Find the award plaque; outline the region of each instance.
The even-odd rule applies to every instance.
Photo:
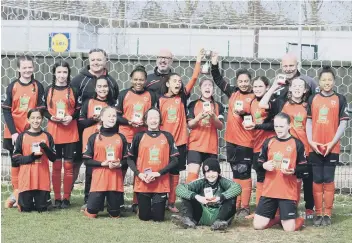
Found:
[[[204,195],[206,199],[210,199],[214,198],[213,191],[214,190],[210,187],[206,187],[208,188],[204,188]]]
[[[243,110],[243,101],[239,100],[235,101],[235,110]]]
[[[113,147],[108,147],[106,150],[106,160],[111,161],[115,161],[115,152]]]
[[[39,143],[32,143],[32,153],[37,153],[41,152],[40,149]]]
[[[57,102],[56,105],[56,118],[60,119],[64,119],[65,115],[65,108],[66,106],[64,102],[60,101],[61,102]]]
[[[98,105],[94,106],[94,115],[95,115],[99,116],[102,109],[102,106],[101,105]]]
[[[281,165],[281,169],[289,170],[287,169],[289,169],[290,159],[286,158],[283,158]]]
[[[203,103],[203,110],[204,112],[208,112],[211,111],[211,103],[208,101],[204,102]]]
[[[279,85],[285,85],[286,83],[286,75],[284,74],[280,74],[277,76],[278,80],[279,81],[277,81]]]
[[[252,116],[251,115],[247,115],[245,116],[244,117],[244,124],[247,126],[251,125],[252,124],[253,124]]]

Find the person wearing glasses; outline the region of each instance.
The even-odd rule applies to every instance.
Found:
[[[111,90],[112,98],[116,101],[119,93],[119,88],[117,82],[113,77],[108,74],[107,65],[107,54],[104,50],[100,49],[93,49],[89,51],[89,65],[83,68],[78,75],[73,78],[71,82],[71,87],[77,91],[78,95],[78,101],[81,105],[86,101],[95,97],[95,92],[96,84],[97,80],[102,78],[108,81],[109,90]],[[75,156],[74,157],[74,173],[73,184],[78,176],[80,167],[82,163],[82,136],[84,128],[78,125],[79,136],[79,140]]]
[[[146,90],[156,92],[154,93],[160,94],[162,81],[164,78],[172,72],[171,67],[173,61],[173,57],[172,53],[168,50],[167,49],[163,49],[161,50],[160,50],[157,56],[156,64],[157,66],[152,71],[148,72],[146,85]]]

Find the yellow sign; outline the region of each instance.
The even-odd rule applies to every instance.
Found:
[[[70,50],[70,34],[68,33],[51,33],[49,36],[49,50],[55,52],[66,52]]]

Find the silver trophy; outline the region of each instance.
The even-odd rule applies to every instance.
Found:
[[[212,51],[210,50],[206,50],[205,53],[205,55],[204,55],[206,59],[207,59],[205,63],[202,67],[201,72],[203,74],[209,74],[210,72],[210,59],[212,55]]]
[[[206,50],[205,53],[205,57],[208,59],[210,59],[212,55],[212,51],[210,50]]]

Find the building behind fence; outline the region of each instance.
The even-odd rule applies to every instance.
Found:
[[[35,78],[43,83],[45,88],[52,82],[51,67],[60,57],[70,63],[74,77],[82,67],[88,65],[86,50],[97,47],[105,49],[109,52],[108,68],[111,74],[118,82],[120,89],[129,88],[129,74],[136,65],[144,65],[147,70],[152,70],[155,65],[157,50],[161,47],[170,47],[176,55],[173,64],[173,69],[182,76],[183,82],[187,83],[192,74],[198,47],[219,50],[222,57],[220,64],[221,71],[225,78],[233,84],[236,71],[241,68],[248,68],[254,76],[263,75],[273,79],[280,71],[280,57],[287,51],[297,51],[297,55],[301,60],[301,72],[317,79],[318,74],[323,65],[331,65],[336,71],[336,91],[346,96],[350,110],[352,98],[352,52],[350,48],[352,41],[352,1],[316,1],[316,6],[308,1],[265,1],[211,1],[206,4],[202,1],[104,1],[17,1],[3,0],[2,5],[2,39],[3,45],[1,53],[1,94],[3,95],[8,84],[17,76],[16,57],[24,53],[34,56],[36,65]],[[351,153],[352,133],[350,123],[342,138],[340,164],[336,172],[337,188],[352,195],[352,157]],[[50,51],[49,35],[55,33],[70,34],[70,51],[61,53]],[[2,164],[2,183],[10,179],[10,165],[7,156]],[[220,131],[220,159],[225,159],[224,131]],[[227,99],[217,88],[215,98],[227,105]],[[198,99],[201,90],[196,86],[190,100]],[[230,167],[224,162],[223,171],[226,177],[231,177]],[[200,79],[206,76],[201,74]]]

